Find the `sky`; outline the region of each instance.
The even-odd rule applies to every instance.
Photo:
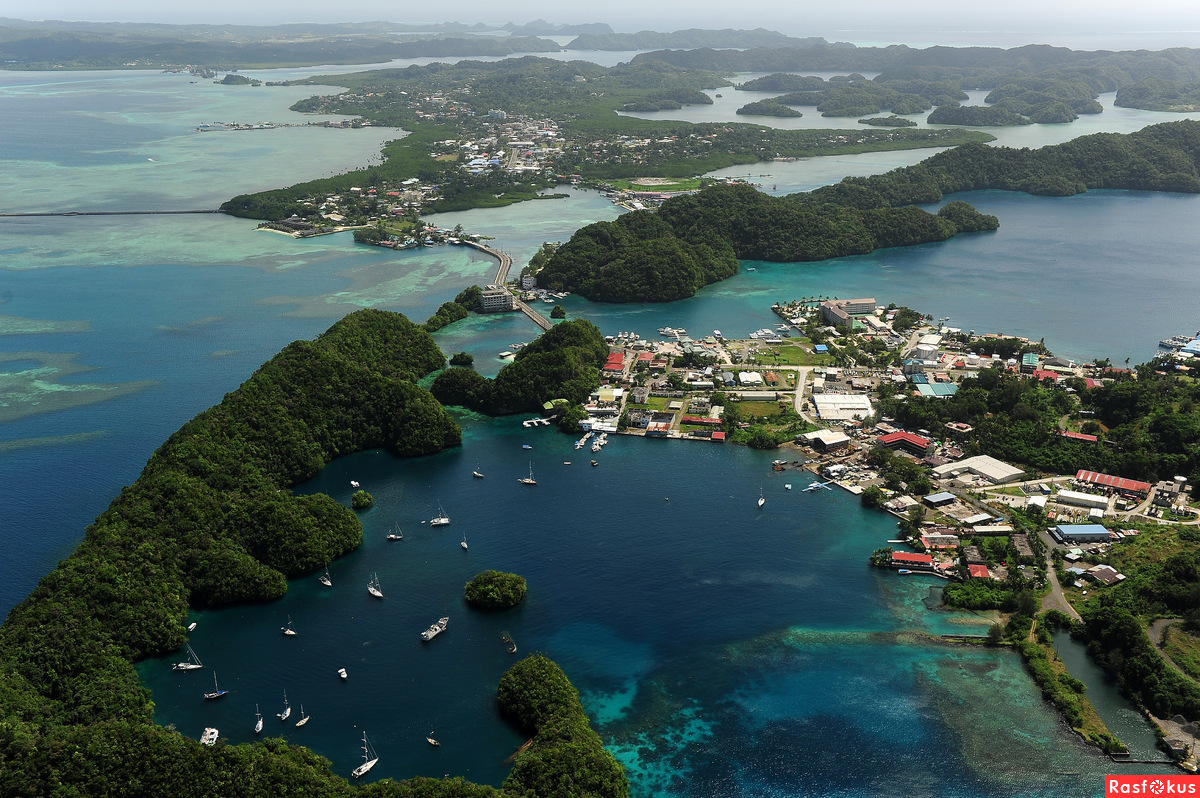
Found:
[[[1086,49],[1105,47],[1162,49],[1171,46],[1200,46],[1200,3],[1190,0],[1014,0],[1002,3],[953,3],[943,0],[863,0],[842,4],[786,3],[779,0],[744,0],[736,4],[711,0],[609,0],[591,10],[559,0],[529,0],[517,5],[467,0],[440,0],[433,11],[423,8],[411,17],[413,5],[387,0],[358,0],[350,5],[319,0],[206,0],[202,3],[149,3],[121,0],[0,0],[0,16],[30,19],[236,24],[256,25],[289,22],[354,22],[384,20],[397,23],[456,22],[522,23],[540,18],[555,23],[607,22],[616,31],[656,30],[669,31],[685,28],[767,28],[798,36],[817,36],[856,43],[987,44],[1006,46],[1027,43],[1044,43]]]

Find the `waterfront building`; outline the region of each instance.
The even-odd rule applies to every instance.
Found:
[[[516,309],[515,298],[505,287],[496,285],[488,285],[482,290],[481,299],[482,311],[486,313],[512,311]]]
[[[891,555],[891,566],[897,568],[933,570],[934,564],[932,556],[928,554],[920,554],[911,552],[895,551]]]
[[[835,451],[849,446],[851,439],[843,432],[836,432],[826,429],[801,434],[797,442],[801,440],[819,451],[828,452]]]
[[[853,330],[856,321],[855,317],[859,317],[873,314],[876,307],[875,298],[860,298],[843,300],[835,299],[822,302],[820,306],[823,318],[829,325],[842,330]]]
[[[1040,358],[1036,353],[1028,352],[1021,355],[1021,373],[1028,374],[1032,374],[1039,369]]]

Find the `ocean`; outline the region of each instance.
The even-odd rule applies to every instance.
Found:
[[[454,774],[498,785],[521,736],[497,716],[494,683],[512,660],[498,639],[508,629],[523,653],[541,650],[564,666],[611,751],[628,767],[635,796],[742,795],[1099,795],[1107,762],[1065,730],[1011,654],[931,644],[925,635],[987,627],[988,617],[933,610],[928,579],[872,571],[864,560],[893,533],[892,521],[839,492],[800,492],[808,477],[769,469],[770,455],[722,445],[614,439],[590,468],[565,435],[467,414],[463,447],[411,462],[370,451],[336,461],[301,491],[323,491],[348,502],[353,479],[375,494],[362,548],[330,565],[333,589],[299,578],[280,603],[196,614],[192,644],[208,668],[180,675],[164,659],[139,665],[163,722],[193,737],[212,724],[234,743],[252,739],[256,703],[266,717],[266,731],[310,746],[345,774],[356,764],[364,729],[382,757],[371,778]],[[236,386],[291,339],[312,337],[355,308],[381,306],[421,320],[465,286],[489,279],[492,260],[451,247],[397,253],[354,245],[348,233],[303,241],[254,230],[251,220],[201,216],[0,218],[0,473],[8,499],[0,508],[0,608],[11,608],[76,545],[86,527],[171,432]],[[957,327],[1029,335],[1068,357],[1145,360],[1161,337],[1196,330],[1196,197],[1111,191],[1058,200],[989,192],[960,197],[1001,218],[1000,231],[817,264],[766,264],[670,305],[603,306],[570,297],[564,307],[609,332],[675,326],[741,335],[772,322],[770,303],[814,294],[865,295],[918,308]],[[0,212],[212,208],[234,193],[281,185],[363,163],[400,131],[308,128],[197,134],[195,126],[212,121],[295,121],[286,109],[304,90],[217,86],[184,76],[137,72],[0,73]],[[491,236],[521,264],[542,244],[618,212],[595,192],[570,191],[567,199],[432,217]],[[913,162],[928,153],[890,153],[754,167],[765,190],[778,193]],[[436,336],[445,352],[472,351],[483,374],[499,370],[498,352],[537,333],[520,317],[478,317],[451,326]],[[527,602],[507,613],[479,614],[462,605],[462,585],[484,567],[518,571],[530,581]],[[313,718],[302,730],[278,720],[284,693]],[[442,614],[451,616],[449,631],[426,645],[416,635]],[[231,694],[218,703],[202,701],[212,670]],[[1154,745],[1135,718],[1125,737],[1134,747]],[[387,598],[371,600],[364,583],[377,572]],[[448,528],[427,526],[440,502],[453,520]],[[1097,703],[1114,717],[1128,710],[1117,695]],[[1073,127],[1032,126],[1053,141]],[[532,462],[538,486],[519,485]],[[299,634],[278,633],[290,615]],[[399,524],[404,542],[384,539]],[[1145,113],[1145,125],[1172,117]]]

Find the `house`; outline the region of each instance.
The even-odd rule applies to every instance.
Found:
[[[968,566],[970,578],[978,578],[991,579],[992,575],[985,564],[972,564]]]

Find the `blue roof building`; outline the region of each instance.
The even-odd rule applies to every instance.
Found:
[[[1098,524],[1060,524],[1053,529],[1054,537],[1064,544],[1070,544],[1100,542],[1107,542],[1111,540],[1112,536],[1108,529]]]

